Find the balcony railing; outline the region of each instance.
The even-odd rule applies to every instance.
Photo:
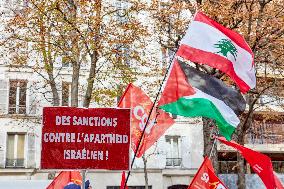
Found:
[[[246,135],[245,138],[245,142],[249,144],[283,144],[284,142],[284,126],[283,124],[263,123],[259,123],[261,124],[256,124],[252,127],[250,129]]]
[[[166,166],[180,166],[181,164],[181,160],[183,159],[179,158],[166,158]]]
[[[237,173],[237,161],[219,161],[219,170],[220,174],[228,174]],[[275,172],[280,173],[284,173],[284,161],[272,161],[273,169]],[[251,167],[250,173],[253,173],[253,171]],[[245,170],[246,173],[249,173],[247,172],[249,171]],[[247,169],[247,166],[245,166],[245,169]]]
[[[6,168],[10,168],[14,167],[19,168],[23,168],[24,166],[24,159],[8,159],[7,157],[6,162]]]
[[[284,173],[284,161],[272,161],[273,169],[275,172],[280,173]]]

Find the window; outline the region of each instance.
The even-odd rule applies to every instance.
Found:
[[[180,166],[181,164],[181,155],[180,151],[181,137],[179,136],[165,136],[167,145],[166,160],[166,166]]]
[[[6,161],[6,167],[24,167],[24,158],[25,140],[25,134],[8,134],[7,140]]]
[[[127,46],[129,45],[123,44],[117,45],[117,49],[116,47],[117,52],[116,57],[120,63],[121,62],[124,63],[126,65],[130,66],[130,57],[131,49]]]
[[[62,82],[62,99],[61,97],[62,101],[62,106],[70,106],[71,104],[71,84],[67,82]]]
[[[27,81],[23,80],[10,80],[9,97],[9,114],[25,114],[26,112],[26,97],[27,85]]]
[[[67,56],[63,56],[65,57],[62,57],[62,67],[63,67],[67,68],[72,66],[72,64],[70,58],[67,57]]]
[[[127,11],[128,5],[126,1],[121,0],[117,0],[116,3],[116,5],[115,5],[117,9],[117,19],[120,24],[124,24],[128,22],[129,21],[127,15]]]
[[[145,186],[128,186],[129,189],[145,189]],[[120,186],[107,186],[107,188],[105,189],[120,189]],[[152,186],[148,186],[149,189],[152,189]]]
[[[284,161],[272,161],[273,169],[275,172],[280,173],[284,173]]]
[[[219,172],[223,174],[230,174],[237,173],[238,169],[237,171],[237,161],[218,161],[219,168]]]

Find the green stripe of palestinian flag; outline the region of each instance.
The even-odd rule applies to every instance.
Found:
[[[184,72],[187,70],[182,70],[180,65],[176,60],[171,67],[170,73],[159,103],[160,108],[167,112],[174,114],[183,116],[188,117],[198,117],[200,116],[210,118],[215,120],[220,131],[220,134],[230,140],[232,134],[240,121],[230,105],[226,104],[223,99],[219,99],[215,97],[210,94],[203,92],[205,91],[207,92],[211,90],[205,90],[203,91],[195,87],[192,87],[188,82],[188,80]],[[210,88],[214,88],[214,86],[206,86]],[[206,82],[206,81],[200,80],[200,82]]]
[[[183,116],[188,117],[196,117],[201,116],[213,119],[215,120],[219,127],[220,133],[226,138],[230,138],[236,127],[239,123],[238,117],[234,114],[233,110],[229,107],[223,102],[195,88],[196,92],[194,95],[182,97],[174,102],[159,107],[167,112],[170,112],[174,114]]]

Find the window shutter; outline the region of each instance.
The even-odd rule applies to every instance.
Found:
[[[29,82],[28,87],[28,95],[29,101],[28,99],[29,104],[28,105],[28,109],[27,114],[35,115],[37,112],[37,107],[38,103],[37,100],[37,96],[35,84],[37,83],[33,82]]]
[[[183,136],[181,138],[181,156],[182,160],[181,165],[183,168],[191,168],[190,166],[191,162],[190,145],[189,137]]]
[[[27,158],[27,168],[35,168],[36,164],[35,159],[35,137],[34,133],[30,133],[26,136],[28,136],[28,148],[27,153],[28,151]]]
[[[5,160],[6,144],[6,133],[2,132],[0,132],[0,168],[5,168]]]
[[[8,81],[6,80],[1,79],[0,82],[0,95],[1,93],[0,98],[0,114],[7,114],[8,110],[7,112],[8,102]]]

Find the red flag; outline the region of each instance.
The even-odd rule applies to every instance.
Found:
[[[213,167],[210,160],[206,156],[205,158],[197,173],[196,174],[188,188],[189,189],[227,189],[225,186],[215,174],[214,171]]]
[[[131,117],[131,145],[134,152],[136,151],[142,132],[147,120],[150,111],[153,104],[151,100],[140,88],[133,85],[134,84],[129,84],[120,101],[117,107],[124,108],[132,108]],[[165,132],[174,122],[167,112],[166,114],[163,110],[158,109],[158,113],[155,107],[152,112],[151,116],[144,134],[143,142],[141,143],[140,148],[136,156],[141,157],[144,152],[152,146]],[[157,121],[156,119],[157,116]]]
[[[276,189],[284,189],[284,188],[281,182],[278,178],[275,172],[274,173],[274,180],[275,178]]]
[[[267,189],[275,189],[276,187],[271,160],[269,157],[261,153],[257,152],[238,144],[238,143],[232,141],[232,142],[227,141],[224,137],[217,137],[218,140],[225,144],[234,148],[238,150],[246,160],[251,166],[253,170],[257,173],[263,182]]]
[[[120,189],[126,189],[128,189],[128,187],[126,184],[125,188],[124,187],[124,185],[126,181],[125,175],[125,171],[123,171],[122,174],[121,182]]]
[[[80,185],[82,184],[82,178],[79,171],[61,171],[57,177],[55,177],[55,178],[51,183],[46,189],[63,189],[67,184],[71,182],[75,184]]]

